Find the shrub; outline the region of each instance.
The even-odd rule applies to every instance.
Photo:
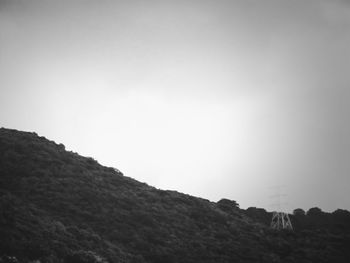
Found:
[[[95,253],[91,251],[87,251],[79,250],[81,251],[76,251],[66,257],[65,262],[66,263],[104,263],[106,262],[103,258],[99,256]]]

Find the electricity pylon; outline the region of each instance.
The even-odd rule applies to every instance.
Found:
[[[271,228],[277,230],[285,229],[289,230],[293,230],[293,229],[288,213],[283,212],[279,212],[275,211],[273,214],[271,224]]]
[[[274,211],[272,217],[271,224],[271,228],[277,230],[287,229],[288,230],[293,230],[293,228],[288,213],[282,211],[281,206],[282,205],[281,201],[281,197],[285,197],[287,195],[278,193],[278,194],[269,197],[276,198],[277,198],[277,203],[278,211]],[[277,186],[276,189],[280,190],[283,186]]]

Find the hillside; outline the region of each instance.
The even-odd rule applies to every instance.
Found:
[[[273,232],[266,223],[267,212],[252,209],[244,210],[239,208],[236,202],[224,199],[216,203],[177,192],[160,190],[125,176],[116,169],[102,166],[93,159],[80,156],[75,153],[66,151],[64,145],[50,141],[36,134],[0,128],[0,262],[27,262],[31,261],[75,263],[84,262],[148,262],[152,263],[163,262],[269,262],[350,262],[350,237],[348,212],[344,211],[340,218],[345,223],[332,227],[311,228],[312,218],[304,219],[297,215],[291,219],[300,226],[293,232]]]

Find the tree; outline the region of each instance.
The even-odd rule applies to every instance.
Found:
[[[307,216],[319,216],[323,214],[323,212],[320,208],[316,207],[312,207],[314,208],[310,208],[307,212],[307,214],[306,212]]]
[[[225,211],[228,210],[234,209],[238,209],[239,208],[239,204],[236,201],[227,199],[224,198],[217,202],[217,203],[219,207],[220,208]]]
[[[298,208],[294,210],[293,213],[294,216],[305,216],[306,214],[304,210],[300,208]]]

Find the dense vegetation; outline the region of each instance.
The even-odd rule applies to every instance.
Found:
[[[324,213],[319,209],[315,208],[306,213],[298,210],[291,218],[297,229],[293,232],[283,231],[279,232],[273,231],[268,227],[270,216],[265,210],[256,208],[240,209],[235,201],[223,199],[216,203],[173,191],[163,191],[126,177],[116,169],[102,166],[93,159],[80,156],[72,152],[67,152],[62,144],[57,144],[35,134],[0,128],[0,262],[28,262],[32,261],[72,263],[115,262],[170,262],[269,262],[350,262],[350,217],[348,211],[338,210],[331,214]]]
[[[332,234],[350,233],[350,212],[342,209],[338,209],[331,213],[323,212],[319,207],[313,207],[306,212],[302,209],[298,208],[294,210],[292,215],[289,215],[293,226],[296,231],[310,230],[315,231],[322,230]],[[242,210],[245,214],[254,219],[266,225],[269,225],[271,220],[272,214],[261,208],[251,207],[244,211]]]

